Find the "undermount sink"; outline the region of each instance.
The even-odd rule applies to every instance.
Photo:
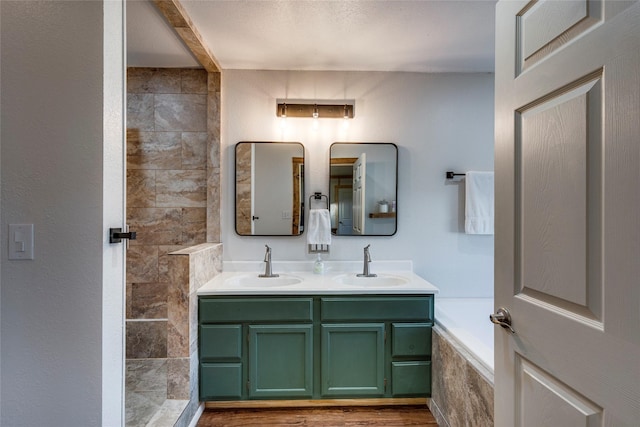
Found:
[[[397,276],[383,274],[372,277],[359,277],[355,274],[344,274],[336,276],[333,280],[340,284],[346,285],[361,286],[365,287],[369,286],[383,287],[404,285],[410,282],[405,278]]]
[[[245,287],[274,287],[289,286],[301,283],[302,279],[298,277],[289,275],[280,275],[277,277],[260,277],[257,275],[245,275],[234,277],[228,280],[228,284],[231,285]]]

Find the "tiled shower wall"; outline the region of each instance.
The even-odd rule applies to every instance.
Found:
[[[127,252],[127,294],[126,355],[127,359],[152,358],[165,358],[172,353],[171,342],[168,338],[169,316],[167,302],[172,287],[168,253],[205,242],[207,238],[207,153],[208,137],[207,108],[208,76],[206,71],[193,69],[165,69],[129,68],[128,72],[127,95],[127,221],[131,229],[137,231],[137,240],[132,241]]]

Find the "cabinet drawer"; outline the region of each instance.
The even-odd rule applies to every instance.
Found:
[[[240,360],[242,353],[242,325],[201,325],[199,329],[200,337],[200,356],[201,360],[214,359],[235,359]]]
[[[231,399],[240,399],[242,396],[242,365],[239,363],[201,363],[200,368],[200,400]]]
[[[339,297],[321,298],[321,317],[323,321],[346,321],[361,320],[365,321],[408,320],[433,321],[433,296],[409,297]]]
[[[200,323],[258,322],[280,321],[289,322],[309,322],[313,320],[313,298],[199,298],[199,315]]]
[[[421,323],[406,324],[402,323],[392,323],[392,356],[396,357],[409,356],[417,356],[426,357],[431,355],[431,324]]]
[[[410,362],[392,362],[392,396],[429,396],[431,392],[431,362],[425,361],[414,361]]]

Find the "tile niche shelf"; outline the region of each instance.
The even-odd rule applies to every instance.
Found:
[[[378,212],[376,213],[369,213],[369,218],[395,218],[396,216],[396,212],[389,212],[381,213],[383,212]]]

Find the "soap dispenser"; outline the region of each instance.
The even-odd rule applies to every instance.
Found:
[[[324,263],[321,257],[321,253],[318,253],[317,256],[313,269],[314,274],[323,274],[324,272]]]

